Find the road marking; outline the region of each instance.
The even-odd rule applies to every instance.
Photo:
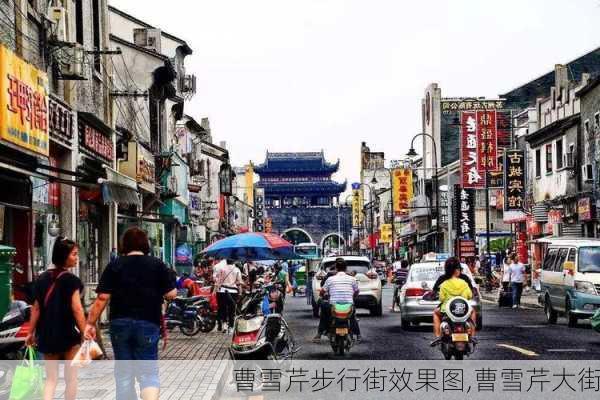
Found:
[[[551,352],[585,352],[588,350],[586,349],[549,349],[546,351]]]
[[[505,348],[516,351],[522,354],[532,357],[536,357],[539,355],[538,354],[532,351],[521,348],[516,346],[505,344],[499,344],[496,346]]]
[[[549,326],[545,325],[523,325],[519,326],[516,327],[520,328],[531,329],[537,329],[546,328]]]

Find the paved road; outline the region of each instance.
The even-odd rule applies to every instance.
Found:
[[[560,319],[556,326],[548,326],[541,308],[531,308],[518,310],[499,308],[490,302],[484,302],[484,329],[478,334],[479,344],[471,358],[483,360],[498,359],[508,360],[521,359],[600,359],[600,335],[592,330],[588,322],[583,322],[576,328],[567,328],[565,319]],[[350,355],[351,359],[407,359],[411,360],[442,359],[440,349],[430,347],[429,343],[432,339],[432,327],[428,324],[414,327],[407,331],[401,330],[399,313],[392,313],[389,309],[391,302],[392,289],[388,286],[384,288],[384,315],[380,317],[370,317],[367,310],[359,310],[358,314],[364,341],[351,349]],[[312,317],[311,310],[304,297],[288,298],[285,312],[286,318],[302,347],[297,357],[301,359],[336,359],[327,341],[323,338],[321,344],[315,344],[311,341],[316,332],[318,320]]]

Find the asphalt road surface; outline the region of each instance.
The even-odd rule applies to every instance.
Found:
[[[522,359],[545,360],[600,359],[600,334],[592,330],[588,321],[582,321],[577,328],[567,328],[565,319],[559,318],[558,325],[547,325],[542,308],[500,309],[492,302],[484,302],[483,329],[477,336],[479,343],[470,359],[489,360],[517,360]],[[384,288],[384,312],[382,317],[371,317],[367,310],[357,310],[363,341],[351,349],[349,358],[354,359],[388,360],[397,359],[406,360],[443,359],[439,348],[432,348],[428,345],[433,338],[431,324],[422,324],[405,331],[400,326],[400,313],[390,311],[392,288],[388,284]],[[284,315],[301,347],[295,358],[302,359],[338,359],[333,353],[327,339],[323,337],[320,344],[312,343],[318,323],[304,297],[287,297]]]

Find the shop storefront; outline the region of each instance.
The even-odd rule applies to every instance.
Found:
[[[90,189],[78,189],[79,211],[77,229],[77,237],[80,244],[80,275],[85,284],[92,287],[97,283],[101,270],[109,261],[111,252],[116,246],[117,241],[113,234],[113,216],[118,206],[128,207],[132,206],[137,207],[139,200],[136,181],[111,168],[115,155],[112,138],[113,133],[110,127],[93,114],[79,111],[77,121],[80,153],[84,156],[77,170],[85,176],[85,180],[94,186]]]
[[[185,161],[176,152],[169,155],[168,167],[163,170],[162,179],[162,186],[167,189],[162,194],[164,204],[160,209],[160,214],[173,222],[165,224],[164,239],[164,260],[169,264],[177,267],[176,253],[176,249],[185,244],[192,245],[191,240],[191,232],[188,211],[189,198],[188,181],[188,167]]]
[[[48,185],[47,176],[35,172],[38,163],[48,163],[49,151],[48,120],[48,80],[46,74],[26,62],[4,47],[0,45],[0,187],[4,189],[0,191],[0,243],[14,247],[17,251],[12,279],[15,298],[25,299],[27,293],[26,286],[33,278],[34,255],[38,266],[46,263],[47,257],[43,254],[39,257],[33,251],[35,238],[40,253],[44,253],[45,227],[37,225],[44,220],[43,214],[48,211],[49,200],[43,188]],[[38,227],[38,234],[34,234],[34,226]],[[34,200],[34,189],[36,196]]]

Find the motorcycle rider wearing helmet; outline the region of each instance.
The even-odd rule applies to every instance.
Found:
[[[441,326],[442,315],[446,301],[455,296],[461,296],[468,300],[472,299],[473,295],[473,288],[469,277],[462,273],[462,267],[459,260],[455,257],[451,257],[445,261],[445,273],[436,282],[433,289],[434,292],[439,292],[440,305],[434,311],[433,316],[433,320],[435,340],[430,345],[435,346],[442,334],[440,326]],[[474,309],[471,315],[472,328],[471,337],[475,332],[475,325],[476,317]]]
[[[336,274],[328,278],[323,284],[321,291],[321,297],[328,296],[330,305],[337,303],[349,303],[354,304],[354,300],[359,292],[357,279],[346,272],[347,266],[344,258],[337,258],[335,264]],[[319,327],[319,331],[312,342],[319,342],[321,337],[329,326],[330,320],[330,313],[321,313]],[[350,330],[355,335],[358,342],[361,342],[361,335],[355,311],[353,311],[350,320]]]

